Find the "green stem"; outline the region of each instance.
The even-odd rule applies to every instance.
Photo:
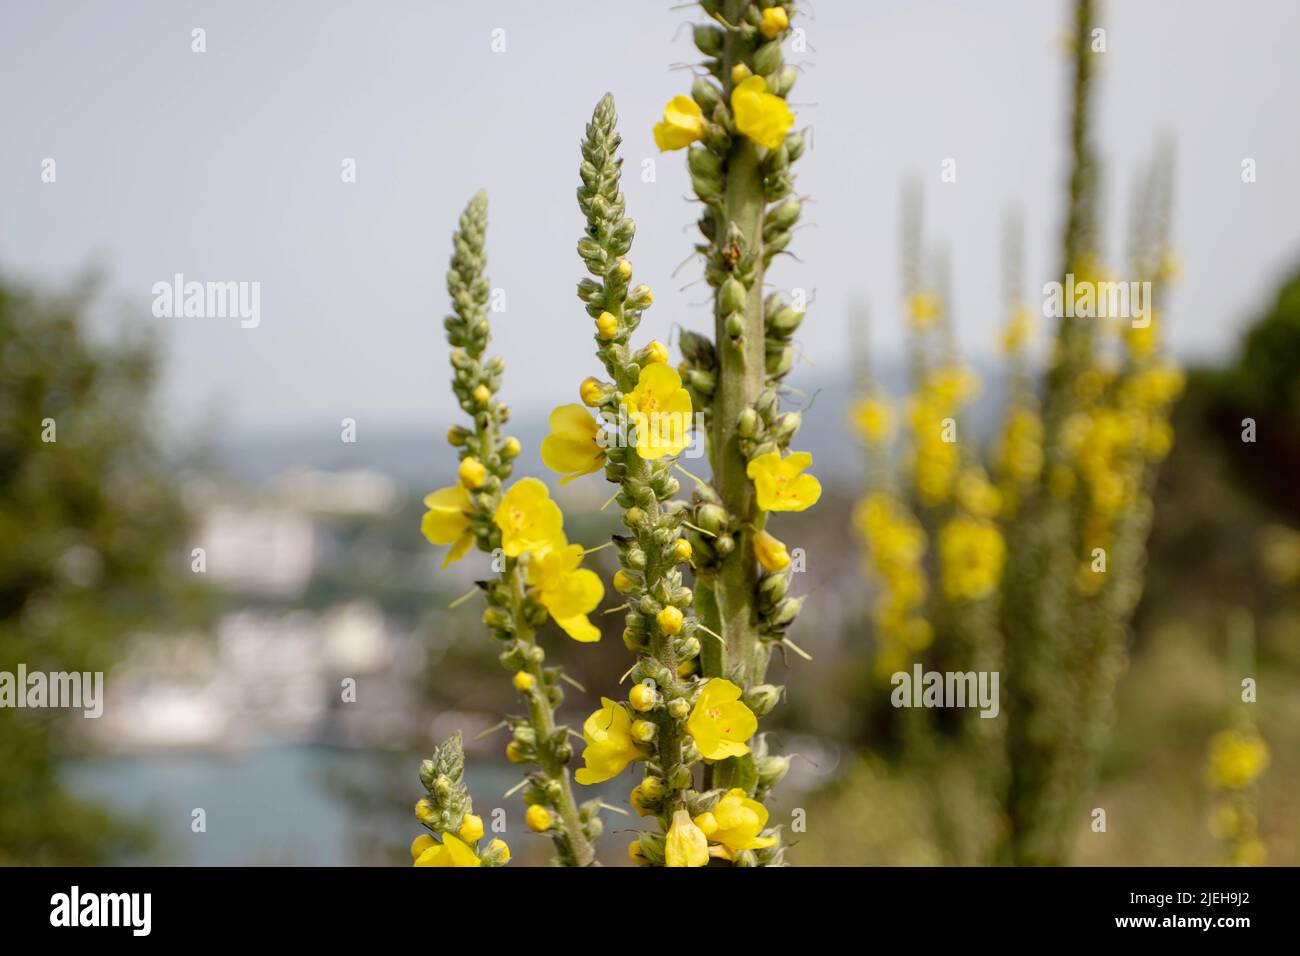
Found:
[[[736,136],[728,156],[724,197],[716,234],[719,242],[725,242],[730,222],[735,224],[743,237],[746,255],[754,258],[754,272],[744,313],[744,331],[738,346],[728,337],[720,308],[714,310],[720,367],[713,403],[710,440],[716,457],[715,487],[725,509],[738,525],[733,552],[722,560],[713,597],[717,612],[717,621],[705,621],[725,639],[725,649],[716,674],[705,672],[710,676],[736,676],[742,684],[750,683],[757,662],[758,636],[753,595],[757,567],[747,526],[755,523],[754,489],[746,473],[747,462],[740,449],[737,423],[741,412],[755,402],[764,388],[764,349],[762,229],[765,201],[757,147],[745,136]],[[741,37],[729,32],[725,43],[722,74],[729,79],[732,68],[739,60]],[[728,10],[739,17],[740,9]]]
[[[535,738],[539,744],[539,764],[548,779],[558,784],[559,796],[555,803],[562,825],[561,833],[556,834],[556,841],[562,853],[569,857],[574,866],[589,866],[595,861],[594,848],[584,834],[567,767],[551,744],[557,729],[554,711],[545,688],[541,662],[529,654],[525,670],[534,677],[534,684],[527,696]],[[511,590],[511,614],[519,641],[532,645],[535,631],[526,622],[524,611],[524,591],[517,561],[511,560],[506,576]]]

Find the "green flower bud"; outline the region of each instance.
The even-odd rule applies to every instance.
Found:
[[[788,231],[795,223],[801,214],[802,204],[798,199],[789,199],[770,209],[767,213],[764,220],[764,238],[779,232]]]
[[[693,40],[698,50],[706,56],[720,56],[724,47],[725,33],[721,28],[713,25],[695,25],[693,29]]]
[[[753,62],[753,69],[755,73],[766,77],[777,72],[783,66],[783,59],[780,41],[775,39],[761,45],[754,53]]]
[[[771,625],[778,628],[789,625],[797,616],[803,605],[805,597],[798,598],[787,598],[778,603]]]
[[[745,407],[738,417],[737,426],[738,434],[742,437],[747,438],[751,438],[757,435],[759,427],[759,420],[757,411],[751,407]]]
[[[713,544],[715,550],[719,556],[724,558],[732,553],[735,548],[735,539],[729,534],[723,534],[714,540]]]
[[[434,762],[430,759],[424,759],[421,763],[419,773],[419,777],[422,784],[427,790],[431,788],[435,775]]]
[[[693,146],[688,150],[687,157],[688,168],[693,175],[705,180],[720,182],[722,161],[720,157],[700,146]]]
[[[734,277],[729,277],[723,284],[718,294],[719,309],[724,313],[742,312],[745,308],[748,297],[748,291],[744,284]]]
[[[761,684],[749,688],[744,694],[743,702],[756,716],[761,717],[770,712],[779,700],[781,693],[781,688],[770,684]]]
[[[697,77],[692,84],[691,96],[700,107],[703,115],[707,116],[711,115],[717,106],[723,104],[723,95],[716,85],[701,77]]]
[[[725,330],[727,335],[733,339],[738,339],[743,336],[745,329],[745,321],[744,316],[740,311],[730,312],[725,321]]]
[[[696,522],[705,531],[716,535],[727,525],[727,513],[721,506],[713,504],[706,504],[697,509]]]
[[[787,757],[780,755],[770,755],[755,761],[758,785],[766,789],[770,789],[777,785],[786,775],[789,769],[790,762]]]
[[[685,720],[689,715],[691,709],[689,704],[685,699],[678,698],[669,702],[667,706],[667,710],[669,714],[674,720],[679,721]]]
[[[780,416],[774,424],[774,435],[779,442],[785,441],[794,436],[801,424],[801,415],[797,412],[789,412]]]
[[[805,148],[805,141],[803,133],[793,133],[788,135],[783,145],[788,157],[789,162],[793,162],[800,158]]]
[[[789,306],[785,306],[769,316],[766,322],[766,329],[769,333],[782,338],[788,338],[796,331],[804,319],[805,311]]]

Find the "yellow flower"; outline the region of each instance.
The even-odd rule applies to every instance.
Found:
[[[585,785],[599,783],[613,778],[623,771],[629,763],[645,757],[631,736],[631,719],[625,710],[614,701],[602,696],[602,708],[589,716],[583,724],[583,735],[587,745],[582,755],[586,765],[576,770],[575,777],[578,783]]]
[[[766,92],[766,81],[760,76],[751,76],[735,87],[731,96],[732,112],[737,129],[757,144],[768,149],[774,149],[780,146],[786,134],[793,124],[794,116],[784,99]]]
[[[747,742],[757,729],[757,718],[741,700],[742,689],[725,678],[713,678],[703,688],[687,721],[687,730],[693,738],[702,757],[709,760],[718,760],[749,753]]]
[[[467,844],[475,844],[484,834],[483,820],[480,816],[473,814],[465,814],[458,835]]]
[[[763,10],[760,26],[760,30],[767,39],[774,39],[789,27],[789,20],[786,10],[778,5]]]
[[[794,452],[784,459],[776,452],[769,452],[752,459],[747,466],[747,475],[754,483],[757,495],[758,506],[765,511],[802,511],[815,504],[821,495],[821,485],[814,476],[801,474],[803,470],[812,464],[812,456],[806,452]]]
[[[656,621],[661,631],[666,635],[675,635],[681,631],[683,624],[684,616],[680,609],[670,605],[660,610],[656,616]]]
[[[1224,789],[1239,790],[1248,787],[1268,766],[1270,759],[1269,750],[1262,737],[1252,730],[1227,730],[1217,734],[1210,740],[1208,775],[1211,786]]]
[[[481,863],[472,849],[457,837],[444,832],[442,844],[434,843],[422,852],[413,865],[417,867],[478,867]]]
[[[414,839],[411,845],[410,850],[413,862],[418,859],[425,851],[437,843],[432,836],[428,834],[422,834]]]
[[[502,549],[507,556],[516,557],[527,551],[538,557],[556,548],[564,547],[567,542],[562,529],[563,517],[559,507],[550,498],[546,485],[536,478],[528,477],[518,481],[505,493],[493,517],[502,534]]]
[[[707,838],[701,829],[694,823],[687,810],[679,809],[674,814],[672,823],[666,837],[665,846],[665,866],[670,867],[701,867],[708,863],[709,855]]]
[[[517,671],[512,680],[513,685],[518,692],[525,693],[532,689],[535,684],[535,679],[532,674],[525,671]]]
[[[735,852],[770,847],[778,842],[776,837],[763,837],[759,835],[767,822],[769,814],[762,804],[750,798],[743,789],[737,788],[728,791],[719,801],[712,812],[717,828],[708,838],[713,842],[722,845],[723,851],[720,855],[727,859],[732,859]]]
[[[501,863],[508,863],[510,859],[510,851],[508,846],[505,841],[499,838],[494,838],[488,845],[488,852],[501,857]]]
[[[430,542],[436,545],[453,544],[443,562],[443,568],[464,556],[473,542],[473,534],[470,528],[470,517],[473,511],[473,505],[468,491],[462,484],[438,490],[426,496],[423,503],[428,510],[421,519],[421,531]]]
[[[458,470],[458,477],[461,483],[469,490],[477,490],[483,486],[487,473],[485,466],[474,457],[470,456],[461,460]]]
[[[607,341],[615,337],[618,330],[618,320],[610,313],[606,311],[601,313],[601,315],[595,320],[595,324],[599,338]]]
[[[657,340],[653,340],[644,348],[644,356],[645,364],[667,363],[669,356],[668,347],[662,342]]]
[[[491,398],[492,392],[486,385],[480,384],[473,389],[471,394],[477,404],[486,406]]]
[[[558,625],[572,638],[581,642],[595,642],[601,638],[601,631],[586,616],[597,607],[604,596],[604,587],[598,575],[593,571],[579,567],[583,557],[582,545],[573,544],[557,548],[541,555],[534,554],[527,571],[528,584],[538,589],[538,598]]]
[[[525,821],[528,827],[536,832],[545,832],[551,826],[551,815],[547,808],[539,804],[533,804],[528,807],[525,816]]]
[[[667,364],[655,363],[642,368],[637,384],[632,392],[624,398],[630,423],[635,426],[637,453],[642,459],[649,460],[680,454],[688,445],[692,414],[692,405],[689,393],[683,388],[678,372]]]
[[[559,484],[563,485],[579,477],[596,472],[603,467],[607,454],[598,439],[600,432],[599,424],[583,406],[573,403],[554,408],[549,417],[551,432],[541,443],[541,459],[547,467],[563,476]]]
[[[759,564],[766,570],[770,572],[779,572],[790,565],[790,557],[785,544],[766,531],[760,531],[753,537],[753,548]]]
[[[998,587],[1005,558],[1005,543],[996,525],[989,521],[966,515],[959,515],[948,522],[940,531],[938,544],[941,574],[945,596],[953,600],[980,600],[990,595]]]
[[[649,711],[654,707],[657,701],[657,695],[654,689],[646,684],[638,683],[629,691],[629,702],[633,709],[639,712]]]
[[[692,546],[687,538],[678,538],[674,543],[672,551],[672,555],[676,561],[681,562],[689,561],[692,556]]]
[[[705,129],[705,121],[700,107],[690,96],[678,95],[671,99],[665,107],[662,122],[655,125],[653,132],[656,145],[662,151],[670,151],[684,148],[702,137]]]
[[[851,413],[851,420],[856,430],[869,445],[878,446],[888,439],[892,431],[891,409],[888,402],[874,397],[867,397],[860,400],[855,404]]]
[[[605,389],[601,382],[594,377],[589,376],[580,383],[579,394],[584,404],[590,407],[595,407],[600,404],[605,394]]]

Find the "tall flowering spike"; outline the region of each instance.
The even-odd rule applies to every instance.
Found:
[[[594,641],[600,634],[587,617],[604,593],[591,571],[580,571],[568,551],[565,580],[559,583],[545,561],[568,544],[562,528],[563,516],[542,482],[528,477],[505,489],[520,443],[502,432],[509,410],[496,398],[505,364],[500,359],[484,357],[490,338],[487,308],[490,285],[486,275],[487,196],[481,192],[472,199],[460,218],[446,281],[453,309],[443,322],[451,350],[452,389],[472,425],[451,427],[447,439],[459,452],[458,485],[429,494],[421,530],[432,543],[452,545],[447,561],[460,559],[473,544],[488,554],[500,549],[506,560],[495,580],[480,582],[487,606],[482,617],[492,636],[501,642],[500,663],[513,674],[513,684],[527,706],[527,716],[506,718],[513,735],[506,752],[513,761],[537,766],[529,775],[528,803],[543,807],[555,822],[548,827],[560,864],[589,866],[594,860],[592,841],[602,827],[595,807],[576,805],[567,766],[573,755],[567,728],[556,724],[555,711],[563,698],[558,667],[543,668],[544,653],[536,643],[536,632],[551,616],[565,633],[581,641]],[[471,859],[506,861],[510,853],[503,843],[478,855],[468,846],[470,829],[423,847],[422,865],[443,866],[473,865]],[[528,587],[539,579],[545,587]]]
[[[678,373],[664,363],[667,350],[657,342],[636,348],[631,339],[652,296],[646,287],[632,285],[633,269],[627,258],[634,230],[619,189],[620,162],[613,100],[606,95],[596,107],[583,142],[578,200],[588,226],[577,247],[592,277],[579,284],[579,294],[595,323],[595,349],[611,382],[584,386],[584,400],[608,422],[618,422],[605,443],[605,478],[621,486],[617,497],[629,535],[615,537],[621,566],[612,583],[627,598],[624,643],[638,658],[630,674],[634,683],[625,702],[610,700],[584,724],[586,766],[577,772],[579,782],[600,782],[618,775],[632,762],[645,759],[646,775],[633,794],[637,813],[657,817],[661,832],[648,842],[653,851],[638,858],[658,866],[666,860],[659,841],[706,796],[695,791],[691,766],[701,755],[685,724],[701,691],[702,681],[694,677],[703,640],[718,640],[701,630],[692,612],[693,592],[683,584],[681,567],[695,551],[684,535],[685,504],[673,498],[680,486],[673,473],[676,457],[685,449],[692,424],[693,402]],[[707,845],[699,833],[690,853],[695,866],[708,860]]]
[[[737,707],[754,719],[770,710],[780,695],[763,682],[774,647],[784,644],[797,651],[786,635],[803,601],[788,594],[791,578],[790,560],[779,540],[765,530],[769,510],[801,510],[814,504],[821,487],[811,475],[797,476],[778,463],[807,464],[801,456],[787,454],[801,422],[798,412],[781,410],[778,389],[795,362],[794,338],[804,318],[803,302],[789,302],[778,292],[764,297],[765,271],[788,245],[803,204],[793,194],[792,164],[803,154],[803,137],[791,131],[795,118],[786,101],[797,74],[784,63],[781,44],[788,31],[793,5],[782,0],[711,0],[700,5],[714,23],[695,28],[695,43],[707,59],[690,92],[698,111],[674,99],[671,115],[683,129],[669,147],[688,146],[686,160],[694,191],[705,207],[698,226],[704,241],[697,246],[714,299],[712,338],[696,332],[682,334],[681,382],[704,414],[713,479],[695,486],[688,537],[696,578],[698,630],[708,636],[701,659],[702,676],[736,687]],[[706,741],[694,740],[696,751],[709,761],[703,777],[707,791],[744,789],[750,798],[776,781],[771,773],[758,785],[758,754],[739,744],[722,746],[715,722],[701,716],[718,708],[698,706],[694,724]],[[736,858],[735,863],[779,864],[781,847],[765,839]],[[781,762],[763,750],[765,768]]]

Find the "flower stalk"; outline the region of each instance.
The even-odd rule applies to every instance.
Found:
[[[487,196],[481,192],[474,196],[459,220],[447,281],[453,311],[443,322],[451,348],[452,388],[463,411],[472,418],[472,427],[452,426],[447,439],[459,452],[458,485],[430,494],[422,530],[433,544],[453,544],[445,564],[464,555],[471,543],[493,556],[498,577],[478,582],[487,600],[482,620],[502,646],[498,660],[514,675],[514,686],[527,703],[527,716],[506,719],[512,735],[506,754],[512,762],[532,765],[524,792],[525,803],[546,809],[559,863],[583,867],[594,862],[593,840],[601,830],[598,801],[576,804],[567,765],[574,756],[568,730],[554,716],[563,699],[560,668],[545,666],[545,653],[535,636],[549,616],[576,637],[586,614],[560,616],[559,602],[548,601],[547,572],[558,554],[581,546],[567,544],[561,531],[562,517],[540,482],[527,478],[504,490],[520,450],[519,441],[502,433],[510,411],[497,397],[505,365],[499,357],[485,358],[490,333],[486,307],[491,287],[485,274],[486,256]],[[555,567],[558,576],[574,569]]]

